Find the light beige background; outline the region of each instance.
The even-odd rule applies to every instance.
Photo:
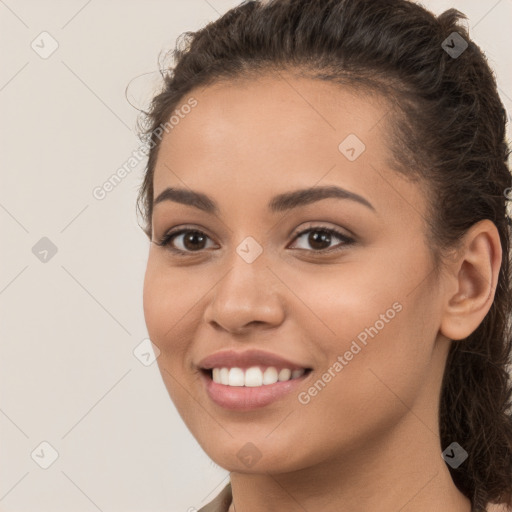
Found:
[[[226,482],[227,472],[215,466],[201,450],[174,409],[155,364],[144,366],[132,351],[147,337],[142,310],[142,286],[148,242],[136,223],[135,200],[145,161],[141,161],[102,201],[92,195],[139,147],[136,131],[137,112],[124,97],[128,83],[130,102],[143,106],[147,100],[160,51],[173,49],[176,38],[184,31],[197,29],[240,2],[232,0],[59,0],[0,0],[0,41],[2,46],[0,73],[1,162],[0,221],[2,240],[0,267],[0,442],[0,511],[24,512],[154,511],[191,512],[213,498]],[[426,0],[422,3],[437,13],[453,6],[468,14],[472,37],[485,50],[496,72],[501,95],[510,117],[512,110],[511,36],[512,0]],[[57,254],[42,263],[31,250],[45,236],[57,247]],[[31,47],[32,41],[40,53],[51,49],[49,36],[39,36],[45,30],[58,42],[58,49],[45,59]],[[59,456],[47,470],[39,466],[51,462],[52,450],[41,442],[48,442]]]

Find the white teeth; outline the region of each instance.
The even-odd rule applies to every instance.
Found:
[[[252,367],[247,369],[245,373],[245,387],[255,387],[262,386],[263,382],[263,374],[259,367]]]
[[[214,368],[212,372],[212,378],[215,383],[237,387],[259,387],[263,385],[269,385],[278,382],[282,382],[301,377],[305,373],[305,369],[293,370],[284,368],[279,371],[274,367],[267,367],[264,372],[258,365],[244,370],[237,367],[229,368],[225,367],[219,368]]]
[[[220,383],[224,385],[229,385],[229,369],[227,368],[221,368],[219,374],[220,380],[215,380],[215,382]]]
[[[266,385],[273,384],[277,382],[278,380],[278,373],[275,367],[268,367],[263,374],[263,384]]]
[[[229,385],[232,386],[244,386],[244,372],[242,369],[238,368],[234,367],[236,368],[231,368],[229,371]]]
[[[278,379],[280,382],[289,380],[291,376],[291,372],[292,373],[290,369],[284,368],[279,373]]]

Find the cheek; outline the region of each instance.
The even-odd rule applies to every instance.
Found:
[[[148,261],[144,279],[143,294],[143,307],[146,324],[150,337],[155,343],[157,338],[162,338],[156,334],[161,330],[161,324],[165,316],[162,314],[165,309],[164,302],[168,299],[165,295],[161,276],[156,267],[154,260],[150,254]]]
[[[386,422],[404,412],[403,402],[411,404],[427,380],[439,321],[432,285],[425,282],[420,286],[416,285],[423,279],[422,268],[428,273],[427,262],[404,258],[399,262],[394,258],[379,257],[380,264],[371,265],[355,262],[336,274],[332,273],[329,278],[321,276],[301,281],[301,289],[294,288],[298,296],[308,297],[308,305],[315,314],[315,318],[308,314],[304,328],[322,349],[322,357],[318,393],[311,401],[318,407],[338,404],[343,410],[331,414],[344,416],[346,410],[351,410],[353,425],[369,425],[378,418]],[[317,389],[311,389],[313,395]]]
[[[350,323],[350,336],[344,338],[338,346],[331,345],[332,355],[342,355],[345,363],[329,400],[336,401],[336,391],[338,397],[342,397],[343,409],[353,411],[353,425],[365,426],[370,431],[374,428],[390,427],[408,412],[410,408],[430,384],[432,368],[432,355],[436,334],[435,314],[431,315],[431,321],[423,321],[428,314],[427,307],[420,297],[399,297],[399,301],[391,302],[397,295],[384,298],[381,308],[367,309],[364,316],[355,312]]]
[[[175,333],[179,319],[184,316],[189,308],[188,301],[184,296],[188,288],[183,286],[183,279],[179,279],[179,274],[164,265],[160,258],[150,253],[144,279],[143,296],[143,305],[145,321],[150,338],[160,347],[163,353],[170,344],[176,345],[173,334]]]
[[[150,254],[145,274],[143,290],[143,303],[144,315],[147,329],[150,339],[160,348],[159,364],[178,377],[191,370],[190,349],[195,338],[195,333],[201,324],[202,316],[207,293],[212,288],[212,281],[199,273],[170,266],[164,255],[158,254]]]
[[[185,329],[194,321],[189,312],[191,304],[197,301],[197,297],[188,299],[184,295],[189,287],[183,287],[183,278],[179,278],[179,273],[174,271],[161,262],[160,258],[150,255],[145,274],[143,292],[143,304],[146,326],[150,338],[160,350],[157,364],[170,397],[187,425],[191,422],[186,414],[190,414],[190,397],[186,391],[189,385],[183,386],[190,376],[188,367],[186,363],[187,352],[190,342],[186,337],[180,335],[180,329]]]
[[[377,334],[372,328],[376,322],[372,313],[367,311],[364,319],[359,310],[359,318],[351,318],[348,311],[345,322],[347,336],[323,345],[324,352],[328,355],[326,364],[317,372],[316,379],[303,389],[300,397],[299,414],[294,416],[294,420],[300,420],[301,430],[296,432],[297,440],[307,432],[314,446],[311,452],[327,456],[328,452],[362,449],[379,433],[392,430],[406,416],[428,380],[430,356],[428,346],[429,342],[420,338],[420,334],[415,331],[415,312],[412,304],[405,303],[402,310],[396,313],[389,323],[377,324]],[[361,342],[357,335],[365,332],[366,344]],[[325,425],[329,425],[328,441],[325,435]],[[374,312],[385,314],[386,308]]]

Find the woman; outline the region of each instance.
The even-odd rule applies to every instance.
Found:
[[[512,438],[510,362],[511,334],[510,222],[505,213],[511,182],[505,133],[506,117],[489,64],[459,22],[464,16],[453,8],[437,17],[418,5],[405,0],[276,0],[268,2],[246,1],[200,31],[188,33],[165,77],[164,89],[152,100],[146,132],[151,150],[138,202],[151,243],[144,286],[144,309],[149,335],[161,352],[158,363],[166,387],[183,420],[207,454],[230,473],[230,484],[202,511],[442,511],[461,512],[490,510],[491,503],[512,507]]]

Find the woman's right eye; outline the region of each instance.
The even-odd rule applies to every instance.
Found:
[[[200,251],[206,248],[204,245],[205,240],[210,238],[205,233],[196,229],[184,228],[166,233],[156,244],[166,248],[179,255],[184,255]],[[181,239],[181,244],[185,248],[176,248],[174,245],[175,241]]]

